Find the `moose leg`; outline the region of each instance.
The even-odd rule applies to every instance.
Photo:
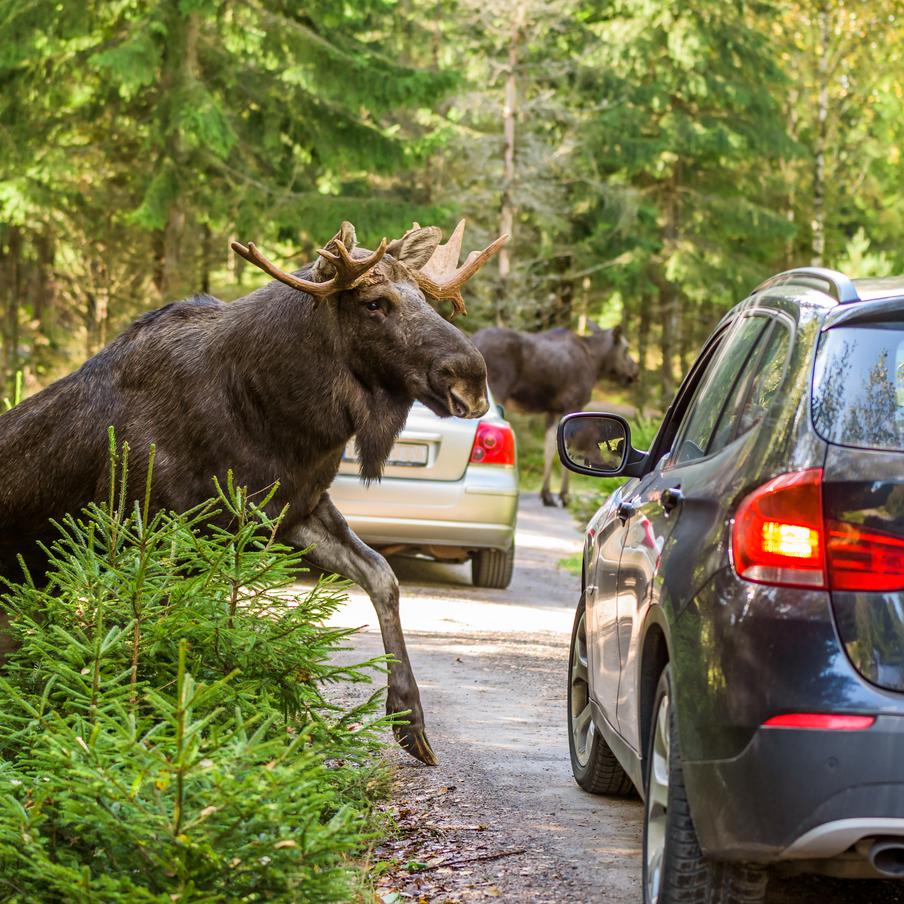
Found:
[[[370,597],[377,614],[385,650],[394,660],[389,666],[387,708],[389,714],[409,711],[407,723],[394,726],[395,737],[407,752],[428,765],[436,765],[437,761],[425,734],[423,713],[418,690],[407,652],[399,615],[399,587],[397,579],[385,558],[362,542],[350,528],[327,494],[324,494],[313,513],[290,532],[285,539],[300,548],[313,547],[307,557],[316,566],[348,578],[361,586]]]
[[[555,506],[555,501],[550,489],[551,478],[553,466],[556,455],[556,437],[558,418],[553,414],[547,414],[546,423],[544,458],[544,478],[541,493],[541,500],[545,506]]]
[[[562,478],[560,490],[560,500],[563,507],[567,507],[569,499],[568,493],[569,479],[570,472],[563,465],[562,472]]]

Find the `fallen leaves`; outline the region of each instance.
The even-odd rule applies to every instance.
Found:
[[[400,769],[396,775],[394,803],[388,806],[388,812],[396,827],[395,837],[380,845],[374,852],[371,869],[376,876],[376,898],[382,904],[466,904],[503,897],[497,882],[501,874],[501,861],[514,860],[527,853],[525,848],[510,846],[507,831],[495,830],[484,823],[463,820],[461,810],[472,806],[469,798],[458,793],[455,785],[424,788],[424,771],[418,770],[412,774]]]

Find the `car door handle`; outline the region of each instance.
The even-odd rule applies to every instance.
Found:
[[[621,502],[618,507],[616,514],[623,524],[636,514],[637,510],[637,506],[630,502]]]
[[[666,514],[670,513],[680,504],[684,501],[684,496],[679,487],[671,487],[662,491],[660,498],[660,503]]]

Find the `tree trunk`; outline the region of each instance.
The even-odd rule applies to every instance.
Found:
[[[55,326],[56,306],[56,284],[53,274],[55,255],[55,247],[52,235],[48,231],[37,234],[34,241],[37,257],[37,263],[33,285],[33,311],[41,332],[45,338],[52,338]]]
[[[799,171],[795,161],[784,157],[780,161],[781,180],[786,188],[786,218],[792,230],[789,234],[785,244],[785,269],[790,269],[794,267],[796,262],[797,245],[796,206],[797,201],[796,188],[796,176]],[[800,91],[796,88],[790,88],[788,98],[788,135],[795,143],[799,137],[799,119]]]
[[[211,232],[209,224],[206,221],[202,226],[201,270],[200,279],[200,291],[205,294],[209,294],[210,290]]]
[[[660,274],[660,303],[662,330],[662,349],[661,380],[664,406],[670,401],[675,391],[674,358],[676,351],[680,351],[679,322],[678,306],[680,301],[677,287],[667,279],[664,266]],[[664,200],[664,209],[665,219],[663,236],[664,264],[675,250],[679,228],[679,204],[678,187],[680,183],[680,164],[676,164],[676,168],[667,185]]]
[[[660,372],[661,381],[662,403],[663,407],[667,405],[674,395],[675,389],[674,363],[675,347],[675,319],[677,304],[677,292],[674,286],[667,284],[661,289],[659,298],[661,329],[662,329],[661,342],[662,358]]]
[[[164,296],[165,283],[164,276],[164,234],[162,230],[157,230],[153,232],[151,242],[153,251],[152,272],[152,281],[161,301]]]
[[[811,262],[812,266],[823,266],[825,254],[826,213],[826,173],[827,135],[829,104],[829,76],[830,30],[829,13],[827,3],[821,3],[817,15],[819,37],[817,67],[817,108],[812,203],[813,207],[812,228]]]
[[[85,335],[85,352],[86,358],[91,358],[97,349],[97,332],[96,328],[97,316],[97,302],[95,293],[92,286],[85,293],[85,306],[84,313]]]
[[[572,328],[574,301],[574,287],[573,280],[567,277],[572,269],[572,259],[570,255],[563,255],[555,259],[554,270],[558,276],[552,302],[552,309],[548,318],[548,325],[554,327],[560,327]]]
[[[182,248],[185,218],[180,201],[175,200],[170,207],[168,220],[163,235],[162,282],[162,294],[165,300],[172,300],[181,290]]]
[[[591,282],[589,277],[586,276],[582,279],[579,303],[577,331],[579,335],[586,335],[588,318],[589,297]]]
[[[178,175],[188,168],[187,154],[175,121],[176,99],[185,87],[197,78],[199,65],[198,54],[201,20],[198,12],[182,13],[180,4],[172,3],[168,35],[169,39],[162,81],[162,91],[167,96],[170,112],[165,125],[168,135],[163,164],[172,166]],[[163,297],[168,299],[180,293],[183,281],[183,239],[187,217],[181,191],[170,202],[167,220],[160,241],[160,290]]]
[[[646,292],[641,298],[638,325],[637,348],[637,359],[640,371],[634,394],[635,403],[638,410],[642,415],[647,399],[648,382],[647,373],[647,360],[651,319],[650,310],[653,304],[653,299]]]
[[[6,270],[7,288],[4,315],[4,345],[3,366],[4,370],[2,387],[4,392],[14,384],[15,375],[19,368],[19,314],[22,286],[22,233],[20,227],[12,226],[8,231]]]
[[[517,112],[517,72],[518,58],[525,7],[521,2],[514,11],[513,26],[508,47],[507,70],[505,85],[503,111],[503,181],[500,212],[500,233],[513,236],[514,214],[513,190],[515,178],[515,135]],[[511,270],[510,245],[505,245],[498,253],[499,283],[496,307],[496,322],[500,327],[505,324],[509,299]]]

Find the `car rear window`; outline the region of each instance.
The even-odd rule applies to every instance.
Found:
[[[821,338],[814,373],[813,402],[813,419],[818,434],[831,443],[859,448],[904,451],[904,322],[853,324],[828,330]]]

